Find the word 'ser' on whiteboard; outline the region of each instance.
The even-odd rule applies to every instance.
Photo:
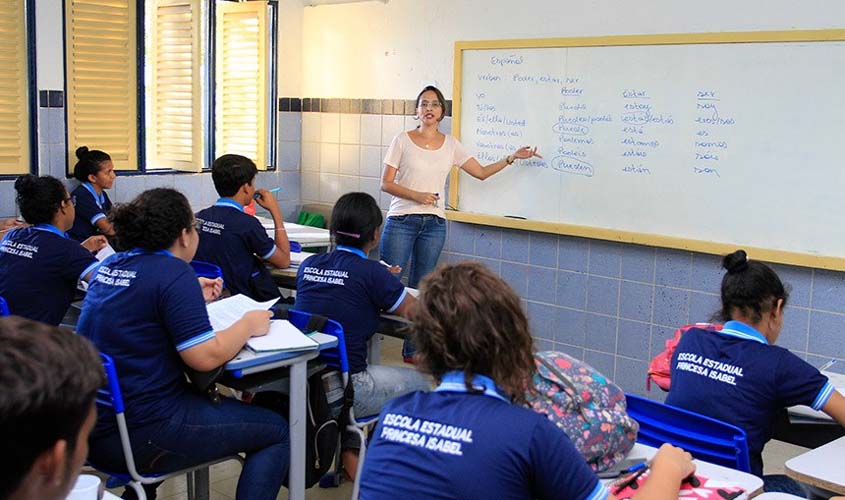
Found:
[[[450,203],[458,210],[446,212],[451,220],[722,254],[744,247],[755,259],[832,269],[845,269],[845,43],[845,30],[620,36],[582,38],[456,42],[453,132],[483,165],[496,161],[524,145],[538,146],[545,159],[521,160],[483,183],[455,170],[450,181]]]

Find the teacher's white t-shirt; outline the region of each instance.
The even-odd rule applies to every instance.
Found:
[[[398,170],[394,181],[403,187],[422,192],[439,193],[440,200],[437,206],[420,204],[415,201],[393,196],[387,217],[410,214],[434,214],[445,218],[444,206],[446,197],[445,181],[453,165],[461,166],[471,157],[457,139],[447,134],[443,145],[438,149],[425,149],[414,144],[406,131],[394,138],[385,156],[384,163]]]

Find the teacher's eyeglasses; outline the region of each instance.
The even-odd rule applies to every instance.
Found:
[[[429,108],[433,109],[437,109],[441,107],[441,102],[437,101],[420,101],[419,104],[419,108],[424,109]]]

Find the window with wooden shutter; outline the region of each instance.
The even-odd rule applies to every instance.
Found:
[[[0,0],[0,46],[4,47],[0,53],[0,174],[21,174],[30,172],[30,125],[27,45],[25,1],[20,0]]]
[[[147,14],[149,30],[147,41],[147,62],[149,77],[147,92],[147,168],[168,168],[191,171],[200,171],[205,165],[205,125],[203,117],[204,90],[203,43],[205,36],[203,30],[203,14],[201,10],[201,0],[153,0],[153,10]]]
[[[250,157],[262,171],[272,162],[268,154],[268,100],[271,88],[272,53],[268,28],[271,24],[268,3],[264,1],[237,2],[217,2],[216,25],[216,65],[215,156],[232,153]]]
[[[69,157],[73,163],[75,149],[82,145],[105,151],[112,157],[115,168],[121,170],[134,170],[138,168],[137,95],[138,87],[136,53],[137,38],[136,21],[137,13],[135,0],[65,0],[66,28],[66,101]]]

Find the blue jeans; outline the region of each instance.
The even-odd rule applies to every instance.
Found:
[[[446,220],[431,214],[411,214],[388,217],[384,227],[380,245],[380,258],[391,265],[398,265],[403,268],[402,275],[406,275],[404,270],[409,269],[408,287],[417,288],[421,279],[432,271],[436,266],[446,238]]]
[[[354,390],[354,398],[353,407],[356,417],[367,417],[379,414],[382,408],[389,400],[414,391],[427,391],[431,389],[431,384],[426,378],[414,369],[402,367],[379,365],[369,365],[366,370],[350,375]],[[357,433],[347,432],[344,436],[343,448],[361,448]]]
[[[280,415],[268,409],[247,405],[229,398],[221,398],[221,403],[217,406],[204,396],[189,394],[168,418],[153,424],[129,429],[137,469],[142,473],[170,472],[245,451],[246,457],[236,490],[236,498],[247,500],[275,500],[284,480],[288,473],[290,448],[288,425]],[[116,433],[91,439],[89,457],[92,463],[107,470],[126,471],[119,437]]]

